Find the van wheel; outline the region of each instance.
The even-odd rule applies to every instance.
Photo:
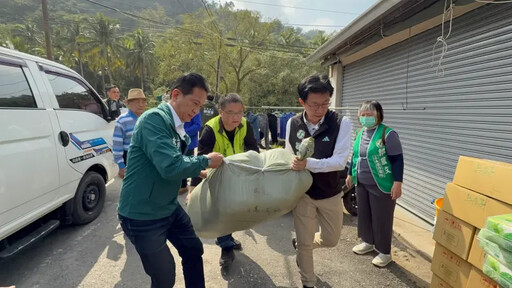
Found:
[[[74,197],[73,202],[72,220],[74,224],[86,224],[92,221],[98,217],[102,210],[104,205],[106,194],[106,188],[104,179],[100,174],[90,171],[85,174],[81,180]]]
[[[343,203],[345,208],[349,214],[353,216],[357,216],[357,201],[355,187],[352,187],[343,197]]]

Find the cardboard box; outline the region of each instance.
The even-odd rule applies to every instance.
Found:
[[[430,285],[430,288],[454,288],[448,284],[448,283],[444,281],[440,278],[434,274],[433,273],[432,278]]]
[[[461,258],[449,250],[438,243],[436,243],[436,247],[434,253],[432,261],[431,269],[433,273],[446,282],[454,288],[464,288],[466,287],[471,269],[472,266]]]
[[[485,195],[509,204],[512,204],[512,191],[510,187],[512,186],[512,164],[508,163],[494,161],[468,157],[460,156],[456,170],[453,182],[458,185]]]
[[[487,219],[487,217],[496,215],[512,213],[512,206],[470,190],[449,182],[446,187],[446,191],[443,203],[443,210],[472,225],[480,229],[484,227]]]
[[[485,261],[485,254],[484,250],[480,247],[479,242],[477,238],[478,232],[481,230],[477,230],[474,235],[468,259],[469,264],[470,263],[481,271],[483,271],[483,265]]]
[[[437,219],[433,239],[437,242],[450,250],[463,259],[467,261],[475,231],[475,227],[440,209]]]
[[[495,281],[491,279],[480,271],[480,270],[475,267],[472,267],[469,278],[466,288],[498,288],[499,286]]]

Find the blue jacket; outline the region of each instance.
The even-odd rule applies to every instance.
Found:
[[[202,127],[202,124],[201,113],[198,113],[197,115],[192,118],[190,122],[186,122],[184,125],[185,132],[189,135],[191,141],[187,148],[190,150],[195,149],[198,145],[198,134]]]

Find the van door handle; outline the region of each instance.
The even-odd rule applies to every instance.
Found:
[[[69,143],[70,140],[69,137],[68,133],[64,131],[60,131],[59,133],[59,137],[61,144],[63,147],[67,147]]]

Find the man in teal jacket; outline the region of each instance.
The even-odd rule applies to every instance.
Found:
[[[208,88],[204,78],[198,74],[191,73],[178,78],[172,88],[170,101],[146,112],[140,117],[134,130],[127,158],[128,165],[120,196],[118,211],[122,229],[135,247],[141,259],[145,271],[151,278],[152,288],[173,287],[175,282],[175,262],[167,244],[168,239],[181,256],[186,287],[200,288],[205,286],[202,256],[203,252],[202,243],[196,235],[188,216],[177,201],[178,192],[183,178],[196,177],[206,168],[217,168],[222,162],[222,156],[219,152],[200,156],[184,156],[183,153],[190,141],[184,130],[184,123],[190,121],[200,110],[206,100]]]

